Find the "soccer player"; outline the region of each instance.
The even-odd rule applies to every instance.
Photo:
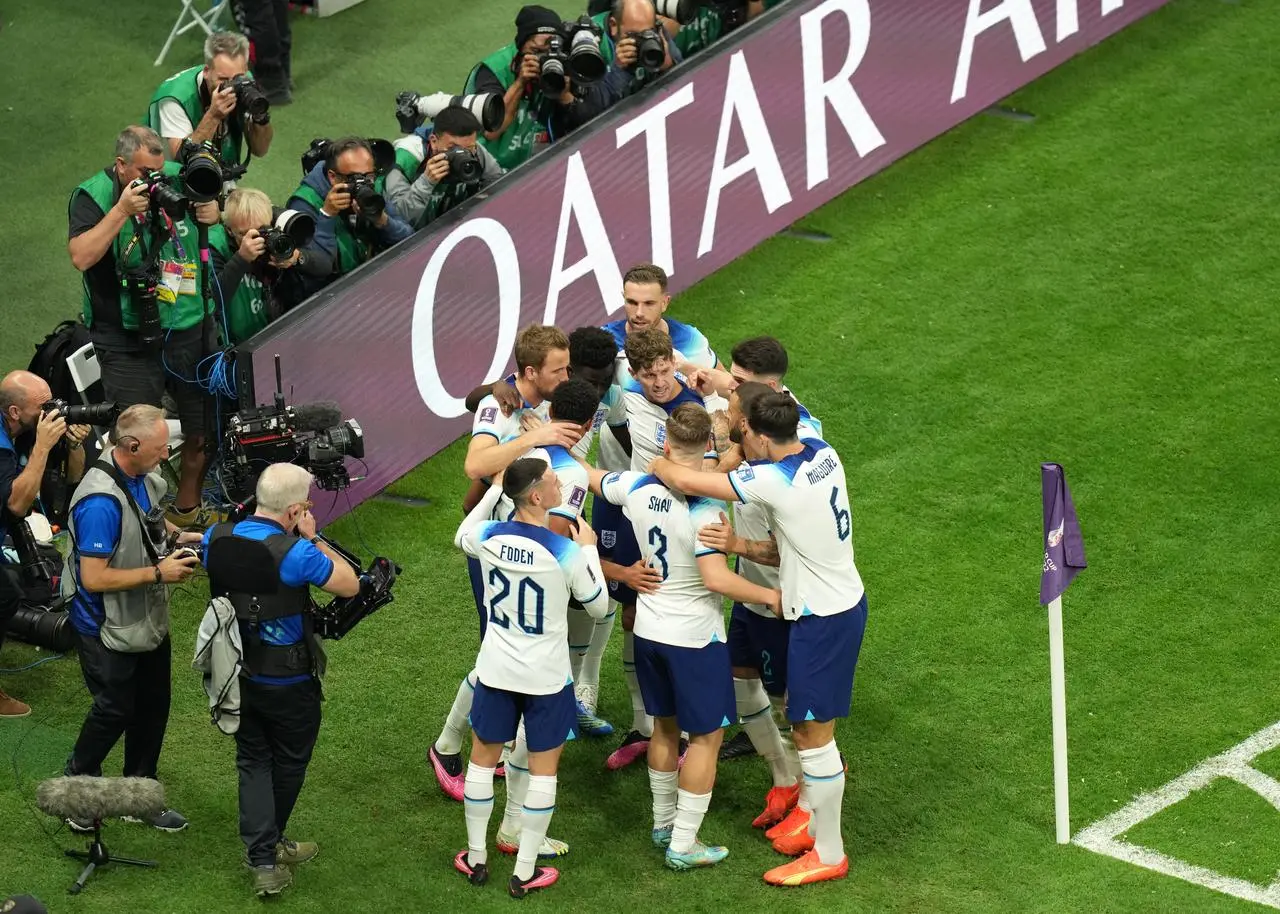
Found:
[[[704,407],[703,397],[678,379],[671,338],[655,326],[627,334],[624,347],[630,373],[622,389],[632,449],[630,471],[644,473],[650,461],[663,453],[668,417],[684,402]],[[614,598],[622,605],[624,635],[623,654],[624,675],[631,698],[633,714],[632,726],[617,749],[606,760],[607,767],[615,770],[625,767],[644,755],[652,729],[652,720],[646,709],[637,678],[633,630],[637,594],[620,586],[615,590],[617,568],[625,569],[641,560],[643,554],[632,527],[620,508],[598,498],[593,504],[593,523],[608,555],[601,561]]]
[[[609,332],[599,327],[583,326],[569,334],[569,377],[589,384],[596,390],[598,405],[590,425],[571,451],[575,456],[586,459],[597,432],[608,424],[612,431],[611,442],[625,451],[624,460],[629,460],[630,444],[621,389],[614,382],[616,366],[617,345]],[[616,615],[612,609],[602,620],[591,620],[579,611],[570,613],[570,647],[578,709],[579,732],[591,736],[600,737],[612,734],[614,726],[596,713],[601,664]],[[523,399],[514,386],[515,376],[476,389],[467,399],[467,408],[474,413],[482,399],[491,394],[505,414],[520,408]],[[485,488],[481,487],[469,493],[467,508],[482,496]],[[563,480],[567,471],[556,470]],[[521,420],[528,424],[527,413]]]
[[[697,832],[709,807],[723,731],[735,713],[731,670],[720,595],[780,608],[781,593],[752,583],[728,570],[724,555],[697,543],[697,528],[719,519],[725,509],[724,502],[674,493],[653,476],[639,472],[591,471],[592,488],[599,496],[628,513],[644,559],[661,572],[662,586],[654,593],[639,596],[634,619],[635,666],[645,707],[654,720],[647,751],[654,814],[652,840],[666,851],[666,866],[679,871],[716,864],[728,855],[726,848],[702,844]],[[666,418],[662,449],[674,464],[696,472],[703,461],[712,421],[701,404],[683,401]],[[678,770],[680,731],[689,733],[688,753],[682,769]],[[628,338],[629,355],[637,337]]]
[[[812,836],[814,847],[792,863],[769,870],[764,877],[768,884],[795,885],[845,877],[849,867],[839,826],[845,777],[834,735],[835,719],[848,716],[854,673],[867,618],[866,595],[853,558],[849,502],[843,466],[834,449],[820,439],[799,439],[800,412],[796,402],[786,393],[760,395],[746,410],[745,448],[767,456],[726,474],[698,472],[667,459],[655,460],[650,470],[672,488],[683,493],[765,506],[779,547],[783,618],[791,621],[787,661],[787,717],[791,722],[803,773],[802,794],[812,818],[788,849],[800,853]],[[793,811],[776,829],[804,816]]]
[[[549,445],[573,447],[582,432],[565,423],[547,423],[527,432],[521,431],[521,417],[527,411],[544,418],[549,410],[549,399],[559,384],[567,379],[569,357],[567,337],[556,327],[533,325],[521,331],[514,344],[517,372],[515,386],[522,398],[522,407],[506,416],[492,396],[482,400],[476,414],[464,466],[469,479],[477,480],[492,476],[534,448]],[[428,756],[437,780],[445,794],[458,801],[462,801],[464,780],[461,750],[472,700],[473,683],[464,677],[438,739],[429,748]],[[483,602],[483,584],[478,563],[469,560],[468,568],[483,641],[488,615]]]
[[[459,527],[454,543],[482,565],[490,624],[477,658],[477,679],[471,715],[473,745],[465,783],[465,817],[469,848],[455,856],[454,867],[477,886],[488,881],[487,830],[492,811],[494,772],[504,747],[523,728],[529,770],[516,863],[508,893],[517,899],[558,880],[558,870],[536,864],[555,806],[557,765],[565,740],[573,738],[576,711],[569,671],[567,619],[569,599],[576,599],[592,616],[603,616],[608,608],[592,530],[580,524],[571,540],[548,530],[548,512],[561,504],[561,486],[547,461],[522,457],[506,468],[501,488],[495,484]],[[516,507],[510,521],[487,521],[502,494]]]
[[[721,367],[706,337],[694,327],[665,316],[671,302],[666,271],[654,264],[641,262],[625,272],[622,287],[624,317],[607,324],[603,329],[612,336],[615,360],[615,383],[619,391],[632,380],[625,354],[625,343],[629,334],[658,329],[672,340],[674,361],[709,369]],[[630,527],[622,515],[600,500],[592,508],[592,523],[597,532],[602,563],[614,603],[633,607],[639,593],[653,592],[659,583],[654,572],[640,561],[630,543]],[[578,692],[585,710],[594,716],[598,696],[599,664],[612,632],[614,614],[594,629]],[[625,415],[616,419],[612,417],[600,428],[597,467],[615,472],[627,469],[631,463],[630,439],[624,439]],[[610,767],[621,767],[644,753],[643,735],[649,733],[648,717],[642,714],[634,722],[642,725],[633,731],[642,741],[624,745],[608,758]],[[624,667],[633,706],[633,718],[640,703],[638,689],[634,684],[630,635],[624,637]]]

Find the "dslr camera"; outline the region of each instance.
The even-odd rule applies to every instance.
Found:
[[[222,84],[230,87],[235,93],[237,110],[246,113],[256,122],[260,120],[267,115],[270,106],[269,101],[254,80],[246,74],[240,74]]]
[[[396,95],[396,117],[402,133],[409,134],[422,125],[429,119],[434,119],[445,107],[456,106],[465,108],[474,115],[486,131],[497,130],[502,124],[505,114],[503,96],[496,94],[451,95],[442,91],[424,96],[410,90]]]
[[[444,154],[449,166],[449,173],[443,180],[448,183],[473,184],[480,181],[483,170],[483,162],[477,150],[455,145]]]
[[[385,198],[377,190],[375,180],[365,175],[356,175],[347,181],[348,191],[364,216],[375,219],[379,217],[385,209]],[[395,149],[388,140],[371,138],[367,140],[373,154],[376,174],[385,175],[395,164]],[[315,138],[300,159],[304,177],[318,165],[326,160],[332,140],[327,138]]]
[[[666,57],[666,46],[662,37],[657,29],[647,29],[639,32],[628,32],[625,37],[635,39],[637,54],[637,65],[647,71],[655,73],[659,71]]]
[[[602,31],[588,16],[584,15],[578,19],[562,23],[560,34],[552,34],[545,50],[537,54],[540,66],[539,86],[543,94],[554,98],[564,93],[570,77],[575,85],[587,85],[598,81],[605,75],[607,67],[601,48]]]
[[[289,259],[298,249],[306,246],[313,238],[316,227],[315,221],[309,214],[295,210],[273,208],[273,221],[271,225],[261,227],[259,231],[265,241],[266,253],[271,259],[281,261]]]
[[[41,412],[46,415],[54,411],[58,412],[68,425],[86,425],[108,427],[113,426],[121,411],[115,402],[86,405],[72,404],[60,399],[51,399],[41,405]]]
[[[157,170],[145,169],[131,185],[133,187],[145,187],[150,200],[151,214],[155,216],[162,212],[175,221],[185,218],[189,201],[187,196],[170,186],[168,176]]]

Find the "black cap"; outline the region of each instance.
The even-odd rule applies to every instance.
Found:
[[[29,895],[16,895],[0,901],[0,914],[48,914],[48,910],[41,902]]]
[[[525,42],[536,35],[558,33],[562,26],[562,20],[559,14],[548,8],[541,6],[532,5],[522,7],[515,18],[516,32],[515,44],[518,50],[522,49]]]

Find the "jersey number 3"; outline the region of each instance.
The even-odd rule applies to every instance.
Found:
[[[543,634],[544,618],[544,589],[529,577],[521,577],[516,587],[517,595],[517,621],[520,628],[529,635],[539,635]],[[500,608],[500,604],[510,595],[512,588],[511,582],[501,570],[494,568],[489,573],[489,584],[493,587],[500,587],[500,591],[496,593],[490,602],[490,622],[504,628],[510,628],[510,619],[506,612]],[[530,610],[532,610],[532,623],[530,619]]]
[[[661,578],[665,581],[668,575],[668,565],[666,554],[668,543],[667,538],[658,526],[653,526],[648,532],[648,545],[657,547],[653,557],[661,566]]]
[[[851,532],[851,523],[849,510],[838,507],[839,489],[833,486],[830,498],[830,504],[835,520],[838,537],[842,541],[847,540]]]

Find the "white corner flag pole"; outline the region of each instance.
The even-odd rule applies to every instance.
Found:
[[[1058,844],[1068,844],[1070,840],[1067,751],[1067,736],[1062,601],[1060,596],[1050,602],[1048,609],[1050,642],[1051,692],[1056,838]]]

